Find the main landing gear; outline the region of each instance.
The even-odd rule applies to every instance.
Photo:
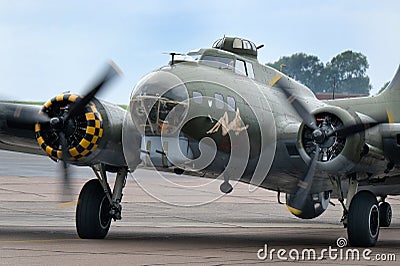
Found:
[[[381,201],[382,201],[379,206],[379,214],[380,226],[383,227],[389,227],[391,223],[392,219],[392,209],[390,204],[386,202],[385,201],[385,197],[382,197]]]
[[[120,203],[123,195],[122,192],[126,182],[127,172],[127,168],[121,168],[117,173],[113,191],[110,188],[107,179],[105,166],[101,164],[92,167],[98,179],[89,180],[83,187],[80,193],[76,210],[76,226],[79,237],[85,239],[104,239],[108,232],[111,224],[111,219],[118,220],[122,219],[121,215],[122,207]]]
[[[387,227],[391,224],[392,213],[390,205],[384,201],[385,197],[381,198],[381,204],[379,205],[376,195],[370,191],[364,190],[357,192],[358,183],[355,176],[350,179],[348,192],[347,196],[346,205],[342,204],[344,210],[344,214],[342,220],[344,225],[347,229],[349,244],[353,246],[370,247],[376,244],[379,234],[380,227]]]

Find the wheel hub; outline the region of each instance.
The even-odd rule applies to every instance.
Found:
[[[379,211],[377,206],[375,205],[374,204],[371,208],[369,216],[369,222],[370,232],[372,236],[373,237],[375,237],[377,235],[379,228]]]

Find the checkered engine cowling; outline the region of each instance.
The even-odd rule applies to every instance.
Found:
[[[94,103],[90,102],[86,106],[83,111],[66,121],[63,130],[66,136],[68,147],[68,159],[72,161],[82,160],[84,158],[88,157],[98,146],[99,141],[103,135],[103,120]],[[60,139],[58,133],[51,128],[50,125],[42,124],[37,123],[35,126],[36,139],[43,150],[53,159],[62,159],[62,148]],[[41,110],[42,113],[47,114],[50,118],[55,117],[60,117],[67,113],[70,105],[74,102],[78,100],[80,96],[74,94],[64,93],[66,94],[61,94],[51,99],[45,103]]]

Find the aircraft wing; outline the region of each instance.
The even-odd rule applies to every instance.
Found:
[[[41,106],[22,104],[0,103],[0,149],[42,155],[47,155],[40,147],[35,137],[35,124],[31,118],[30,120],[26,119],[34,116],[34,115],[39,113]]]

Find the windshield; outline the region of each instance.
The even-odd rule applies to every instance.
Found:
[[[195,61],[201,60],[200,59],[202,55],[202,53],[198,51],[194,52],[190,52],[186,55],[189,56]]]
[[[203,64],[218,68],[229,69],[233,69],[234,67],[234,58],[218,56],[209,55],[205,55],[201,58],[200,62]]]

